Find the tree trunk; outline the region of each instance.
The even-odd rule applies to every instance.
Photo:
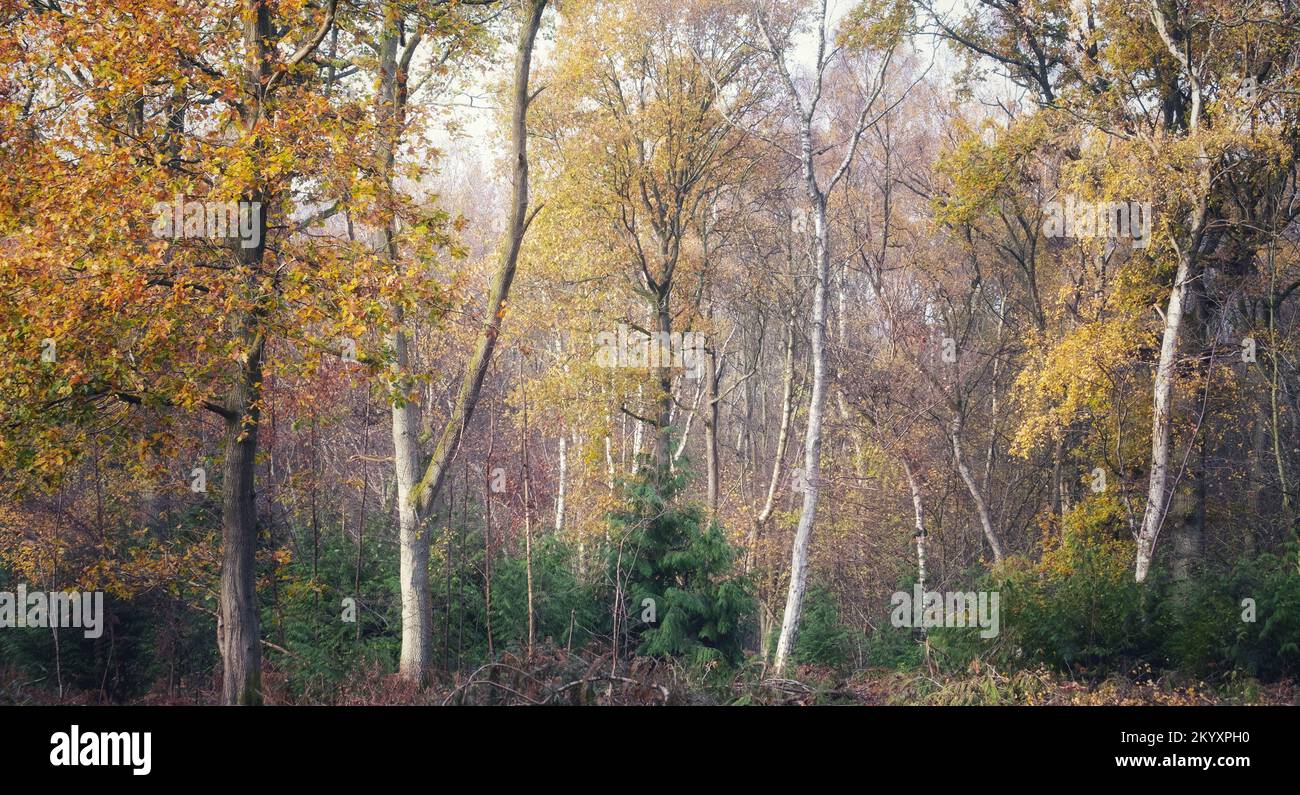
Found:
[[[960,475],[968,490],[976,507],[983,532],[993,552],[995,564],[1001,563],[1004,556],[1002,544],[993,526],[987,503],[967,463],[962,443],[963,423],[960,409],[955,409],[950,428],[950,437],[955,463]]]
[[[1169,462],[1171,407],[1177,350],[1191,260],[1181,256],[1166,310],[1161,350],[1153,387],[1153,410],[1152,451],[1147,500],[1142,524],[1137,539],[1135,578],[1137,582],[1145,581],[1150,567],[1156,540],[1167,510],[1166,490]]]
[[[774,663],[774,670],[777,676],[783,675],[796,641],[807,580],[810,540],[820,492],[820,468],[823,416],[825,400],[825,356],[826,310],[830,257],[825,198],[811,185],[816,239],[816,281],[814,296],[810,351],[813,367],[812,384],[807,427],[805,436],[804,487],[803,501],[792,550],[790,569],[790,581]],[[811,137],[804,135],[806,171],[810,176],[812,167]]]
[[[1204,535],[1208,486],[1206,472],[1207,456],[1205,436],[1200,434],[1195,443],[1198,448],[1198,460],[1190,472],[1186,473],[1187,485],[1183,513],[1174,546],[1173,564],[1171,568],[1172,581],[1185,584],[1191,580],[1204,553]]]
[[[258,303],[260,270],[266,248],[268,204],[271,190],[258,174],[258,181],[247,194],[247,201],[259,205],[257,246],[236,249],[239,268],[244,272],[244,299],[251,308],[234,313],[241,356],[236,379],[220,412],[225,424],[222,524],[222,562],[217,634],[223,665],[222,703],[229,705],[261,704],[260,622],[257,608],[255,558],[258,535],[255,496],[255,481],[265,336]],[[246,0],[242,9],[243,64],[241,69],[243,102],[239,107],[238,122],[242,133],[250,138],[251,160],[260,164],[263,153],[256,127],[275,113],[270,97],[281,72],[272,73],[272,27],[270,5],[263,0]],[[337,2],[329,0],[325,22],[313,44],[299,52],[298,59],[307,58],[333,25]]]
[[[815,278],[810,351],[813,365],[812,385],[805,441],[805,490],[791,556],[790,582],[774,664],[776,676],[783,674],[796,641],[807,582],[810,540],[820,492],[820,469],[823,413],[825,409],[827,308],[830,273],[830,237],[827,218],[827,197],[849,170],[862,135],[869,125],[867,120],[875,97],[864,104],[843,159],[823,190],[817,176],[813,137],[814,119],[825,76],[826,18],[827,6],[823,4],[814,87],[809,102],[805,103],[786,64],[783,47],[776,42],[761,11],[754,16],[773,55],[773,60],[789,98],[791,108],[797,113],[802,177],[814,224],[814,266]],[[887,55],[882,64],[890,62]]]
[[[652,355],[657,355],[661,366],[656,370],[659,387],[652,452],[652,459],[656,468],[667,468],[671,461],[671,431],[673,400],[672,390],[671,347],[672,318],[670,309],[671,281],[667,279],[657,292],[655,308],[655,326],[661,337],[651,341]]]
[[[399,532],[399,583],[402,617],[401,646],[399,654],[399,677],[423,687],[432,663],[432,599],[428,568],[431,540],[424,525],[427,513],[411,499],[419,473],[418,441],[421,411],[414,391],[409,340],[400,303],[391,308],[393,327],[388,340],[394,353],[391,414]],[[406,79],[398,54],[401,37],[401,13],[395,3],[384,4],[384,27],[380,39],[380,83],[375,112],[381,128],[375,154],[376,166],[390,192],[393,188],[393,170],[396,150],[405,121]],[[398,272],[399,266],[394,214],[390,208],[379,227],[380,247],[392,272]]]
[[[923,503],[919,482],[906,458],[901,459],[913,502],[915,534],[917,554],[918,583],[924,592],[926,578],[926,534]]]
[[[604,449],[606,465],[606,485],[611,495],[615,492],[616,484],[616,468],[612,451],[612,439],[608,433],[604,435]]]
[[[223,665],[222,703],[226,705],[256,705],[262,702],[261,685],[260,623],[257,605],[255,555],[258,535],[256,518],[255,473],[265,339],[259,327],[259,311],[253,308],[239,313],[236,323],[243,355],[225,405],[225,454],[223,480],[221,586],[217,633]],[[251,135],[264,107],[269,68],[270,10],[264,2],[249,0],[244,15],[244,91],[251,99],[241,112],[242,131]],[[266,246],[267,212],[259,212],[258,246],[238,249],[239,266],[245,271],[245,301],[255,302],[258,274]],[[248,199],[259,203],[268,198],[257,188]]]
[[[557,533],[561,532],[564,527],[565,505],[566,498],[568,462],[567,457],[567,439],[563,428],[558,441],[558,457],[557,490],[555,501],[555,513],[554,526]]]
[[[719,417],[718,374],[716,351],[710,348],[706,353],[705,394],[705,414],[704,418],[707,483],[707,506],[710,520],[717,516],[719,501],[719,466],[718,429]]]
[[[473,414],[500,333],[505,304],[516,271],[519,254],[528,224],[529,184],[527,146],[527,112],[532,96],[529,92],[529,80],[534,42],[548,0],[528,0],[519,35],[514,68],[513,111],[511,128],[513,176],[506,245],[497,271],[491,283],[485,321],[475,352],[467,363],[465,375],[453,413],[412,496],[422,512],[426,512],[440,490],[465,430]]]
[[[424,685],[432,662],[432,597],[429,580],[430,535],[424,525],[424,516],[412,495],[418,474],[418,449],[419,407],[405,392],[410,365],[407,336],[399,327],[390,337],[397,369],[404,381],[391,409],[399,526],[399,573],[402,613],[401,648],[399,658],[399,673],[402,678]],[[402,318],[400,309],[395,312],[395,321],[400,324]]]
[[[258,537],[255,498],[255,465],[257,446],[263,341],[251,332],[245,331],[247,359],[241,366],[239,376],[230,393],[226,406],[231,415],[226,421],[223,486],[221,587],[218,623],[218,643],[223,663],[222,702],[227,705],[254,705],[262,703],[261,682],[260,630],[256,594],[255,551]]]
[[[764,504],[752,524],[748,540],[745,567],[745,574],[750,573],[755,563],[760,533],[774,511],[784,456],[787,448],[793,407],[794,353],[794,316],[793,311],[787,320],[782,380],[783,384],[781,419],[768,488]]]
[[[1135,578],[1137,582],[1145,582],[1153,557],[1155,544],[1167,510],[1166,492],[1168,476],[1172,398],[1179,339],[1188,286],[1193,277],[1195,261],[1206,221],[1206,206],[1211,180],[1204,144],[1198,140],[1197,147],[1201,169],[1198,175],[1198,202],[1191,215],[1185,251],[1174,244],[1178,265],[1164,318],[1161,350],[1153,386],[1152,453],[1147,502],[1137,540]],[[1194,139],[1198,132],[1203,99],[1198,68],[1194,66],[1177,33],[1172,33],[1164,10],[1156,0],[1150,0],[1151,17],[1159,36],[1174,59],[1182,67],[1189,82],[1190,109],[1187,118],[1187,130]],[[1179,124],[1177,113],[1166,118],[1166,128],[1173,131]],[[1181,105],[1182,100],[1176,89],[1172,93],[1174,101]]]

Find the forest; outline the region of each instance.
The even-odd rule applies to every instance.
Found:
[[[1300,5],[1279,0],[0,0],[0,704],[285,705],[1143,705],[1300,704]]]

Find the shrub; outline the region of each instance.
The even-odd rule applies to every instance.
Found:
[[[855,632],[840,622],[837,602],[832,594],[821,585],[815,585],[809,589],[805,599],[800,629],[792,657],[796,663],[818,665],[842,670],[854,661],[855,641]]]
[[[627,630],[640,655],[684,657],[695,665],[719,662],[734,664],[743,657],[743,639],[755,606],[747,580],[732,575],[733,551],[716,522],[705,527],[699,505],[678,503],[673,499],[684,483],[685,475],[643,468],[637,477],[624,484],[624,506],[608,515],[611,534],[608,568],[611,582],[621,582],[627,619]]]
[[[1121,505],[1110,495],[1098,495],[1081,502],[1063,518],[1061,535],[1049,543],[1037,565],[1025,565],[1012,559],[988,579],[1002,594],[1002,637],[998,638],[999,657],[1023,657],[1067,669],[1129,670],[1141,661],[1163,666],[1162,640],[1168,628],[1164,583],[1155,577],[1145,585],[1133,581],[1134,544],[1125,535]]]
[[[537,643],[549,642],[557,647],[579,649],[588,642],[594,629],[600,627],[607,611],[602,610],[592,587],[580,583],[577,577],[576,552],[575,546],[550,534],[532,542],[535,639]],[[496,562],[494,567],[493,584],[493,635],[498,647],[526,648],[528,627],[527,560],[520,554]]]
[[[1239,561],[1224,573],[1207,575],[1193,585],[1178,608],[1176,627],[1168,640],[1171,653],[1184,669],[1203,675],[1234,669],[1255,677],[1270,679],[1300,675],[1300,555],[1300,546],[1291,541],[1277,554],[1268,553]],[[1242,602],[1246,599],[1254,600],[1253,616]]]

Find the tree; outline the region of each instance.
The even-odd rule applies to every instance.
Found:
[[[78,47],[52,49],[66,70],[33,70],[29,88],[61,96],[90,92],[95,98],[68,121],[97,120],[105,132],[85,136],[67,126],[66,150],[48,139],[27,150],[30,167],[44,159],[64,174],[74,192],[51,198],[67,204],[73,216],[88,209],[86,202],[119,197],[122,214],[91,216],[80,252],[60,263],[45,258],[76,242],[31,238],[29,286],[44,285],[46,308],[83,301],[95,282],[118,285],[121,335],[107,324],[67,319],[64,351],[72,355],[36,376],[52,400],[76,404],[81,412],[104,408],[107,400],[146,408],[206,409],[223,423],[220,592],[217,641],[223,658],[223,703],[252,704],[260,702],[260,643],[255,574],[258,528],[255,491],[260,416],[270,336],[295,314],[283,301],[286,281],[300,275],[310,253],[284,236],[288,181],[329,147],[302,146],[287,131],[301,122],[319,87],[306,63],[336,23],[336,3],[291,13],[277,22],[268,3],[249,0],[235,7],[213,9],[214,19],[225,22],[198,36],[160,24],[142,24],[107,7],[73,17],[58,11],[36,11],[22,20],[33,40],[49,43],[51,34],[86,33]],[[176,208],[160,203],[147,210],[139,205],[156,189],[199,197]],[[55,128],[44,109],[35,109],[23,122],[32,131]],[[168,2],[156,2],[145,15],[161,23],[181,11]],[[151,42],[119,51],[106,45],[123,34]],[[67,277],[80,272],[96,274],[89,282]],[[79,192],[98,184],[107,190],[96,195]],[[148,217],[143,228],[124,221]],[[97,83],[94,74],[112,75],[114,79]]]
[[[863,133],[878,120],[880,109],[876,107],[902,23],[901,5],[878,7],[872,10],[886,12],[882,19],[863,25],[872,29],[868,41],[882,44],[877,75],[863,100],[840,163],[824,183],[818,175],[818,156],[831,148],[815,140],[815,122],[828,66],[834,61],[840,49],[828,40],[827,4],[822,1],[815,42],[816,48],[809,96],[805,98],[796,84],[786,55],[790,33],[780,38],[773,31],[771,22],[762,8],[755,8],[755,18],[780,77],[798,132],[798,157],[812,225],[815,284],[813,296],[810,351],[813,374],[804,445],[804,483],[803,503],[791,555],[790,582],[774,664],[776,675],[783,673],[797,636],[802,601],[807,584],[809,542],[815,519],[820,486],[822,427],[826,385],[826,358],[827,296],[831,274],[830,232],[827,215],[827,198],[850,169]]]
[[[646,467],[624,485],[624,504],[609,515],[612,543],[608,570],[615,587],[615,608],[624,619],[615,624],[635,642],[637,653],[652,656],[686,656],[698,665],[718,660],[734,664],[742,657],[745,624],[754,606],[745,579],[729,576],[734,554],[717,524],[707,523],[698,505],[677,505],[673,499],[685,483],[682,475]]]

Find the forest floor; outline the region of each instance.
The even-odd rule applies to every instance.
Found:
[[[847,675],[827,669],[800,667],[791,678],[771,678],[752,668],[733,674],[688,672],[676,665],[640,658],[611,667],[608,656],[567,655],[560,651],[537,655],[530,663],[510,655],[474,670],[438,676],[423,690],[380,670],[359,671],[341,681],[306,686],[290,683],[286,676],[268,668],[264,678],[264,696],[269,705],[324,704],[346,706],[387,705],[878,705],[1133,706],[1300,705],[1300,685],[1292,681],[1264,683],[1252,678],[1230,675],[1219,682],[1207,682],[1175,673],[1142,669],[1123,674],[1094,675],[1082,670],[1070,675],[1046,669],[1002,671],[977,663],[961,674],[867,668]],[[0,670],[0,704],[90,704],[197,705],[217,703],[217,680],[160,684],[142,698],[106,699],[100,692],[65,688],[63,695],[42,686],[20,687]]]
[[[842,688],[852,694],[857,703],[873,704],[928,705],[1125,706],[1142,705],[1195,706],[1232,705],[1300,705],[1300,688],[1293,682],[1262,683],[1248,677],[1211,684],[1176,674],[1147,671],[1092,677],[1081,674],[1071,677],[1045,669],[1002,672],[986,667],[959,675],[929,675],[917,672],[868,671],[853,676]]]

